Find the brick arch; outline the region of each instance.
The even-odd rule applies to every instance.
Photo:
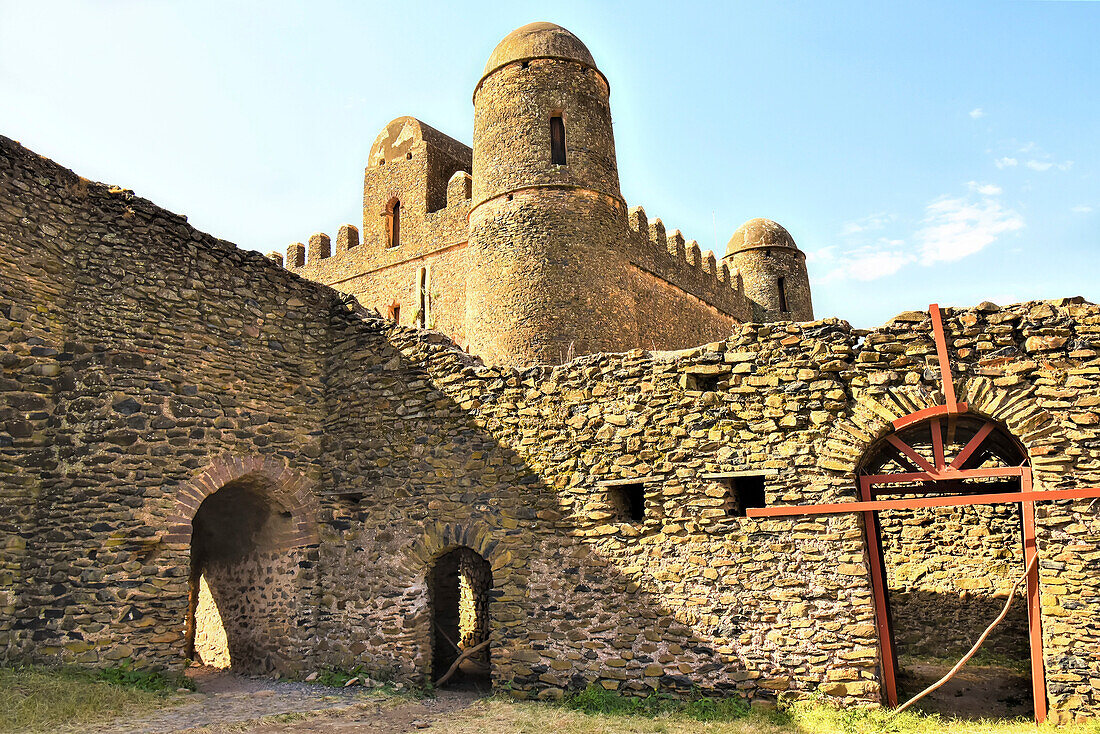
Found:
[[[1066,461],[1063,450],[1068,443],[1049,413],[1041,408],[1032,388],[1005,388],[996,386],[990,378],[973,377],[960,381],[956,387],[959,401],[968,404],[968,414],[987,418],[999,424],[1024,447],[1030,458],[1037,489],[1045,477],[1054,483],[1065,468],[1059,460]],[[847,479],[853,478],[866,452],[889,434],[894,432],[893,421],[923,409],[939,404],[938,396],[913,385],[889,389],[885,394],[873,395],[855,393],[852,413],[834,425],[827,435],[821,455],[823,468],[840,473]]]
[[[438,522],[426,523],[420,536],[414,539],[406,548],[399,562],[402,567],[413,574],[422,577],[440,556],[459,547],[467,547],[491,563],[495,574],[499,568],[507,566],[510,558],[503,554],[495,553],[498,544],[487,527],[478,524],[466,525]]]
[[[264,479],[272,488],[270,497],[292,516],[293,523],[290,532],[278,538],[280,548],[288,549],[317,543],[316,519],[318,506],[316,498],[310,490],[308,478],[275,459],[258,455],[244,456],[224,455],[213,459],[206,468],[178,490],[172,515],[169,517],[167,533],[163,539],[163,543],[189,546],[192,538],[192,520],[204,500],[229,483],[251,477]]]

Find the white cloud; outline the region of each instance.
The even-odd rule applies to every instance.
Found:
[[[847,237],[864,232],[880,230],[894,221],[895,217],[893,214],[885,213],[876,213],[844,224],[841,231],[841,236]]]
[[[1088,205],[1079,205],[1071,208],[1072,213],[1078,213],[1085,214],[1093,212],[1093,207]]]
[[[980,184],[974,181],[967,182],[970,190],[975,192],[984,196],[994,196],[1002,193],[1002,188],[994,184]]]
[[[1014,158],[1008,157],[1003,157],[994,161],[997,168],[1002,169],[1008,167],[1014,167],[1018,165],[1018,160]]]
[[[1024,219],[1017,213],[1004,207],[998,198],[1004,191],[996,184],[973,181],[967,183],[968,192],[960,197],[943,196],[927,204],[918,230],[909,238],[867,234],[873,230],[886,230],[898,220],[894,214],[873,214],[847,223],[843,226],[840,243],[821,248],[808,254],[807,260],[814,265],[816,279],[825,282],[849,280],[870,281],[892,275],[916,263],[928,265],[959,260],[992,245],[1000,236],[1024,228]]]
[[[1036,150],[1038,147],[1033,141],[1025,144],[1019,149],[1019,152],[1024,153],[1028,153]]]
[[[921,261],[925,264],[955,261],[978,252],[997,240],[1000,235],[1024,228],[1024,220],[1019,214],[1005,208],[993,198],[984,198],[980,203],[964,198],[941,197],[928,205],[922,228],[917,231],[914,238],[918,242]]]
[[[1027,168],[1037,171],[1045,171],[1051,168],[1054,164],[1050,162],[1033,160],[1028,160],[1025,164]]]
[[[882,237],[872,243],[839,251],[836,246],[824,247],[808,256],[807,260],[820,268],[824,273],[818,280],[825,282],[845,280],[870,281],[893,274],[916,259],[906,246],[904,241]]]
[[[1061,170],[1066,171],[1073,167],[1074,161],[1068,160],[1063,163],[1056,165]]]
[[[969,116],[974,119],[982,118],[985,114],[982,108],[978,107],[970,111]]]

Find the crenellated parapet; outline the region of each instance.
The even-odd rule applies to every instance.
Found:
[[[643,207],[635,206],[628,211],[628,250],[630,261],[637,268],[704,301],[718,310],[739,320],[751,320],[752,304],[745,295],[740,277],[736,271],[731,271],[726,262],[720,261],[711,250],[702,250],[697,241],[687,240],[678,229],[669,232],[660,217],[650,221]]]
[[[396,265],[420,260],[431,255],[466,243],[472,188],[470,148],[411,117],[401,117],[390,123],[378,136],[369,154],[364,176],[362,229],[350,224],[342,225],[337,234],[334,248],[329,234],[317,233],[309,237],[308,244],[294,243],[287,248],[286,267],[306,277],[355,293],[358,287],[352,281]]]

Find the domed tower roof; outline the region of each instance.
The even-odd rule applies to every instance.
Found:
[[[764,218],[755,218],[746,222],[737,229],[727,244],[726,257],[745,250],[760,248],[785,248],[799,250],[793,239],[786,229],[774,221]]]
[[[586,46],[573,33],[558,25],[546,22],[535,22],[523,26],[514,30],[502,39],[491,54],[485,67],[483,78],[497,69],[512,62],[537,58],[554,58],[574,61],[596,69],[595,61]]]

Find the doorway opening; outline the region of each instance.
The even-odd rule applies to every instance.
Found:
[[[454,663],[465,653],[487,642],[490,632],[490,596],[493,586],[491,566],[487,560],[471,549],[463,546],[454,549],[438,557],[428,574],[428,583],[432,625],[432,654],[431,681],[439,681],[451,673],[444,686],[485,690],[491,688],[491,662],[490,647],[486,645],[462,660],[453,672]]]
[[[936,507],[899,507],[866,514],[869,546],[876,557],[869,559],[882,580],[879,621],[885,678],[895,681],[897,701],[907,700],[941,678],[966,653],[1003,608],[1012,587],[1025,571],[1024,513],[1032,508],[1017,502]],[[997,425],[972,415],[952,415],[905,426],[878,444],[866,457],[860,471],[861,499],[905,500],[929,497],[1017,493],[1030,488],[1030,471],[1025,450]],[[943,687],[917,703],[916,709],[964,718],[1034,716],[1032,635],[1029,626],[1029,602],[1026,592],[1018,591],[1008,614],[963,669]]]
[[[290,513],[272,499],[271,480],[259,473],[246,475],[226,484],[206,498],[199,507],[192,521],[191,559],[186,644],[187,657],[207,665],[252,674],[267,673],[281,668],[271,640],[273,634],[287,632],[289,615],[287,581],[293,582],[293,560],[285,550],[285,541],[292,533],[293,521]]]

